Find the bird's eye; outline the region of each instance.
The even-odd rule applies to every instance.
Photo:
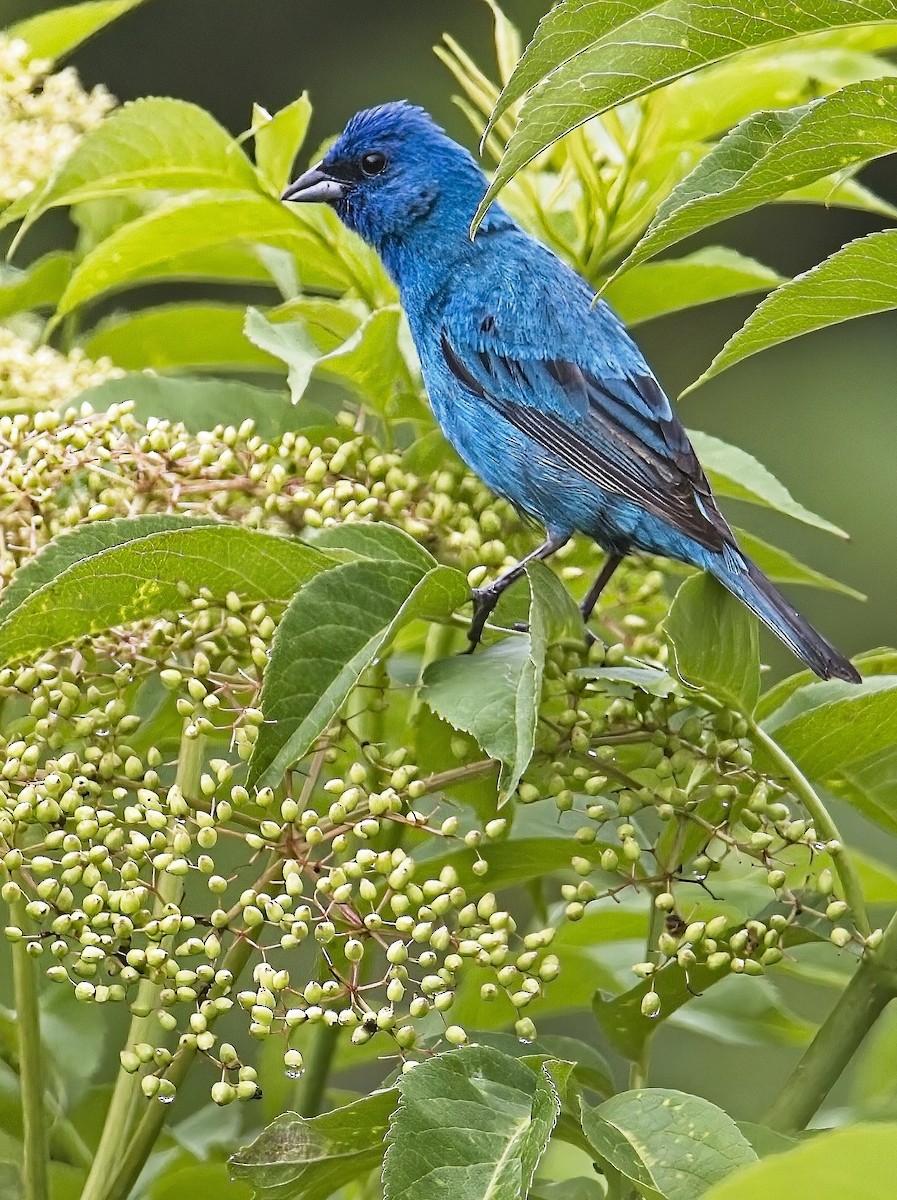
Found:
[[[364,175],[370,177],[380,174],[385,168],[387,164],[386,156],[382,153],[377,151],[373,151],[366,154],[361,158],[360,163],[361,169]]]

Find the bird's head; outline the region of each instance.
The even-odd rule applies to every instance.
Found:
[[[330,204],[343,222],[383,254],[391,242],[407,240],[426,223],[465,232],[487,185],[484,176],[470,153],[451,139],[423,109],[403,101],[386,104],[355,114],[321,161],[290,184],[282,198],[291,202],[322,202]]]

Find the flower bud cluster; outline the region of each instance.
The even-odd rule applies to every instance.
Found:
[[[34,58],[24,40],[0,34],[0,203],[16,200],[31,193],[37,184],[45,180],[72,152],[85,132],[96,128],[116,103],[102,85],[85,92],[73,67],[51,74],[52,63]]]
[[[112,378],[120,377],[123,373],[106,356],[93,361],[78,347],[64,354],[47,345],[39,345],[7,328],[0,327],[0,411],[39,411],[74,398],[84,391]]]

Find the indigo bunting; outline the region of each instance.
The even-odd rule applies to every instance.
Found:
[[[355,114],[323,159],[289,186],[282,199],[293,202],[323,202],[378,252],[398,288],[422,366],[423,377],[437,421],[464,461],[496,492],[546,528],[545,543],[489,585],[474,590],[474,614],[469,636],[474,647],[502,591],[522,575],[529,560],[548,558],[577,531],[592,537],[608,555],[580,608],[587,620],[604,586],[624,556],[636,550],[675,559],[710,572],[820,677],[860,681],[856,668],[805,621],[740,549],[720,510],[686,434],[644,358],[611,307],[594,299],[592,287],[547,248],[520,228],[500,205],[493,204],[472,240],[468,230],[487,183],[473,156],[448,136],[423,109],[398,101]]]

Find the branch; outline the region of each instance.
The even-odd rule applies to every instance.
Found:
[[[793,790],[812,819],[818,833],[824,841],[838,841],[841,848],[832,855],[833,867],[839,879],[855,925],[861,935],[868,936],[871,929],[860,879],[849,853],[845,848],[836,824],[818,794],[798,767],[777,742],[758,725],[751,720],[751,733],[755,740],[764,748],[781,772],[790,782]]]
[[[23,938],[12,944],[13,979],[20,1066],[20,1085],[23,1113],[23,1134],[24,1140],[22,1200],[48,1200],[48,1149],[42,1065],[42,1048],[38,1000],[37,964],[28,953],[27,940]],[[15,924],[24,930],[28,920],[22,896],[10,904],[10,913]]]
[[[868,950],[854,975],[767,1113],[764,1121],[771,1126],[786,1131],[797,1131],[804,1128],[817,1111],[883,1010],[897,995],[897,915],[892,919],[879,945],[873,950]]]

